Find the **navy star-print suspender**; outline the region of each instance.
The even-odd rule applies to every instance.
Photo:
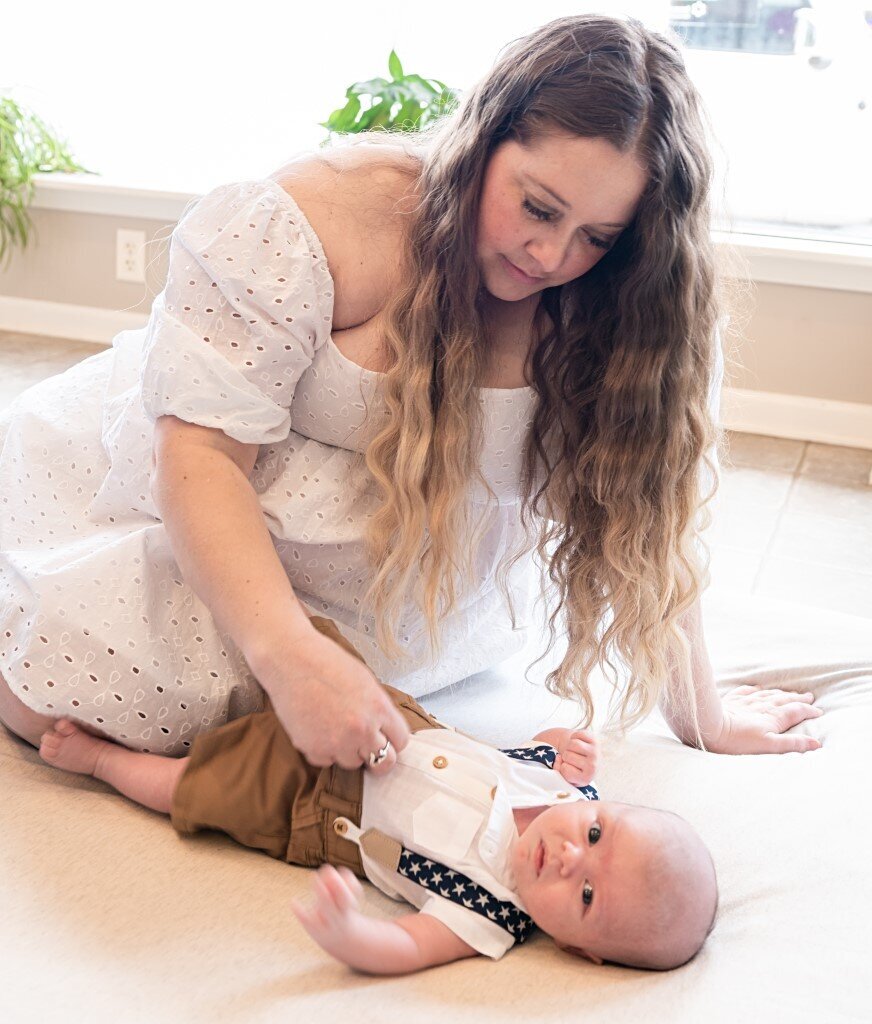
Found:
[[[517,760],[537,762],[553,770],[556,759],[557,751],[552,745],[543,743],[533,747],[509,748],[502,749],[501,752],[509,757]],[[591,785],[575,787],[589,800],[599,800],[598,791]]]
[[[534,930],[533,919],[510,901],[500,900],[486,889],[465,875],[403,847],[398,867],[398,873],[436,894],[469,910],[487,918],[510,933],[517,943],[523,943]]]
[[[443,865],[403,847],[397,869],[400,874],[433,892],[489,919],[509,932],[518,943],[523,943],[535,928],[532,918],[510,901],[501,901],[487,890],[456,870],[450,870]],[[540,744],[534,747],[510,748],[500,751],[515,760],[531,761],[553,769],[557,754],[555,748],[548,744]],[[589,800],[599,800],[598,792],[593,785],[575,787]]]
[[[486,889],[462,873],[424,856],[379,833],[378,837],[394,849],[392,870],[438,895],[488,919],[508,932],[517,943],[523,943],[535,929],[533,919],[509,900],[500,900]],[[541,744],[534,747],[511,748],[500,751],[509,757],[520,760],[537,762],[553,770],[557,752],[550,744]],[[599,800],[598,793],[593,786],[576,787],[589,800]],[[364,841],[378,832],[373,829],[363,835]]]

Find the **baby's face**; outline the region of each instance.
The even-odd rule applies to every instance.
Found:
[[[634,926],[635,909],[646,896],[641,865],[647,861],[646,847],[655,839],[651,827],[635,806],[611,801],[580,801],[565,805],[552,805],[541,812],[524,830],[513,850],[512,863],[520,898],[538,927],[553,937],[556,943],[601,964],[602,960],[587,950],[597,950],[606,938],[608,946]]]

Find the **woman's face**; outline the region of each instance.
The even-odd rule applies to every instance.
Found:
[[[622,154],[604,140],[551,133],[528,147],[513,139],[498,145],[486,168],[479,208],[475,251],[485,287],[493,297],[507,301],[523,300],[547,287],[559,286],[584,274],[602,258],[632,218],[648,177],[632,153]]]

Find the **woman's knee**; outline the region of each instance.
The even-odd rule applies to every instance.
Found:
[[[39,747],[42,734],[54,724],[56,718],[36,712],[28,707],[17,697],[13,694],[5,679],[0,674],[0,721],[12,732],[36,748]]]

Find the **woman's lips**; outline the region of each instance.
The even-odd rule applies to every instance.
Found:
[[[501,256],[509,273],[516,277],[519,280],[525,283],[534,283],[542,280],[542,278],[530,276],[516,266],[509,260],[505,256]]]

